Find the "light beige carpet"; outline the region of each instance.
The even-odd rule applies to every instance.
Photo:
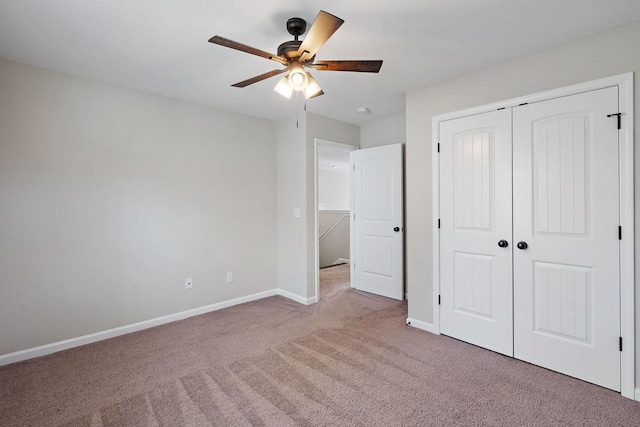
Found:
[[[335,277],[318,305],[304,306],[281,297],[272,297],[60,353],[0,368],[0,426],[223,426],[248,425],[441,426],[456,425],[533,426],[567,425],[622,426],[640,425],[640,405],[611,391],[442,336],[437,336],[406,326],[407,304],[353,290],[338,275],[341,266],[320,271]]]
[[[350,287],[350,264],[346,263],[320,269],[320,300],[326,297],[330,297],[336,294],[344,291]]]

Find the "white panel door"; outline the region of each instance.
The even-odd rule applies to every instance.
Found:
[[[618,88],[614,87],[513,108],[514,240],[522,249],[514,248],[514,354],[516,358],[616,390],[620,390],[620,355],[618,342],[620,333],[619,250],[618,130],[616,118],[607,118],[607,114],[618,112]]]
[[[357,289],[392,298],[402,300],[404,283],[403,246],[403,179],[402,144],[395,144],[380,147],[358,150],[351,153],[353,166],[353,200],[354,258],[352,280],[352,285]]]
[[[440,317],[441,333],[508,355],[513,355],[512,283],[512,269],[511,114],[511,110],[500,110],[440,123],[440,263],[440,292],[441,300]]]

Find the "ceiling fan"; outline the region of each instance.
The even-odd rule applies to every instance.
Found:
[[[315,54],[333,34],[345,21],[321,10],[314,21],[306,36],[301,42],[298,38],[306,31],[306,21],[301,18],[292,18],[287,21],[287,31],[294,36],[294,40],[282,43],[277,50],[277,55],[239,43],[217,35],[211,38],[209,42],[272,60],[286,66],[281,69],[276,69],[232,85],[234,87],[244,87],[283,73],[288,72],[288,76],[281,79],[274,89],[289,99],[294,91],[303,91],[307,99],[319,96],[324,93],[316,81],[304,68],[309,68],[321,71],[345,71],[378,73],[382,65],[383,60],[333,60],[315,61]]]

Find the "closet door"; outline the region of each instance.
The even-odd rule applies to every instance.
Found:
[[[616,390],[620,390],[620,355],[618,342],[620,333],[619,248],[618,132],[616,119],[606,116],[618,111],[618,87],[614,87],[513,108],[514,241],[514,356],[520,359]]]
[[[512,284],[512,235],[511,110],[501,110],[440,123],[440,237],[441,307],[440,311],[441,333],[508,355],[513,355]]]

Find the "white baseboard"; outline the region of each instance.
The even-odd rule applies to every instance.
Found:
[[[340,258],[339,258],[331,265],[337,265],[346,263],[350,263],[350,259]]]
[[[439,335],[439,331],[437,331],[433,324],[409,318],[406,319],[406,324],[409,326],[415,327],[419,329],[424,330],[431,333]]]
[[[305,298],[282,289],[276,289],[277,295],[278,295],[282,296],[302,304],[307,305],[313,304],[317,302],[317,297],[307,298]]]
[[[635,391],[635,401],[639,401],[640,403],[640,388],[636,388]]]
[[[11,353],[0,355],[0,366],[2,366],[37,357],[43,356],[57,352],[142,330],[218,310],[240,304],[257,300],[276,295],[281,295],[306,305],[314,302],[315,298],[306,299],[279,289],[275,289],[250,295],[181,312],[144,321],[107,330],[57,342]]]

